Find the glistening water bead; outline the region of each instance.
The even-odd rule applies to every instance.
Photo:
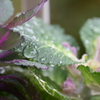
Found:
[[[24,50],[24,56],[27,58],[33,58],[38,56],[38,53],[37,49],[33,49],[33,45],[31,46],[26,46],[26,48]]]

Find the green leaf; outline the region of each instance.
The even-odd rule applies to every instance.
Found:
[[[91,19],[87,20],[87,21],[83,26],[80,31],[81,38],[86,49],[86,51],[90,58],[91,56],[93,58],[95,54],[96,50],[97,42],[98,38],[100,35],[100,19],[98,18],[95,18]]]
[[[11,0],[0,0],[0,25],[3,25],[13,14],[14,10]]]
[[[34,86],[34,80],[33,83],[30,82],[30,78],[27,77],[30,76],[28,77],[33,76],[29,74],[28,70],[20,68],[21,67],[11,66],[7,66],[5,67],[0,67],[0,93],[4,92],[7,93],[6,95],[3,93],[5,96],[3,97],[9,96],[9,94],[13,94],[12,95],[18,98],[18,100],[41,100],[40,97],[40,95],[37,89],[36,90],[36,86]],[[9,100],[15,100],[17,99],[13,99],[13,97]]]
[[[90,100],[100,100],[100,96],[98,95],[94,96],[92,96]]]
[[[33,19],[29,21],[22,25],[15,28],[14,27],[14,31],[16,31],[20,32],[21,35],[24,36],[25,40],[25,42],[21,43],[20,47],[17,47],[16,50],[18,52],[26,58],[27,58],[33,61],[38,61],[36,62],[42,63],[48,65],[59,65],[57,66],[65,65],[69,65],[77,63],[80,63],[77,60],[77,59],[74,55],[68,48],[66,49],[62,44],[62,43],[67,41],[66,35],[64,34],[63,29],[62,30],[59,26],[55,26],[47,25],[40,20],[35,18],[33,18]],[[58,36],[59,34],[59,38]]]
[[[97,90],[95,91],[100,91],[100,72],[93,72],[93,70],[91,70],[87,65],[87,67],[83,65],[81,65],[78,67],[79,68],[77,69],[81,71],[84,78],[84,80],[85,84],[91,88],[92,89]]]
[[[40,72],[38,72],[40,71],[35,68],[30,68],[29,66],[29,70],[32,74],[37,80],[39,84],[42,88],[44,90],[49,94],[52,96],[53,96],[59,99],[60,100],[75,100],[73,98],[66,96],[61,93],[61,90],[59,86],[53,81],[52,81],[48,78],[43,76]]]
[[[20,67],[13,66],[9,67],[11,66],[7,66],[5,67],[1,67],[4,69],[0,70],[3,72],[2,75],[8,74],[6,75],[11,75],[19,77],[24,80],[25,80],[25,83],[26,81],[28,88],[29,86],[29,89],[33,90],[33,92],[31,91],[29,92],[31,96],[32,93],[33,95],[35,88],[37,92],[38,90],[38,94],[36,94],[36,98],[38,95],[38,98],[40,98],[44,100],[51,100],[50,98],[52,98],[52,100],[74,100],[76,100],[71,97],[66,96],[61,93],[62,91],[61,92],[61,87],[58,85],[53,81],[49,78],[44,76],[41,74],[41,70],[34,68],[29,67],[29,71],[25,68],[23,69]],[[30,86],[33,84],[34,87]],[[15,84],[17,84],[16,81]],[[27,91],[26,88],[25,90]],[[35,93],[37,93],[36,91]],[[23,86],[24,88],[24,85]]]

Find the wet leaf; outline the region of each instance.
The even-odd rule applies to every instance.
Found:
[[[21,45],[19,47],[15,48],[17,52],[24,56],[24,57],[34,61],[39,62],[39,63],[44,64],[48,66],[49,65],[59,65],[57,66],[69,65],[77,63],[80,63],[77,60],[77,59],[74,55],[69,49],[70,48],[66,48],[63,46],[63,42],[66,41],[67,41],[66,35],[64,33],[63,29],[58,26],[53,26],[44,24],[42,21],[35,18],[33,18],[33,19],[29,21],[22,25],[15,28],[14,27],[14,31],[19,31],[22,36],[24,36],[25,40],[25,42],[21,43]],[[58,35],[59,33],[59,37],[57,38],[56,38]]]

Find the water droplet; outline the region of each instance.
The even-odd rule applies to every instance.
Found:
[[[41,58],[42,63],[44,61],[46,61],[46,58]]]
[[[24,56],[28,58],[33,58],[38,56],[38,51],[35,49],[33,49],[33,45],[29,46],[27,46],[24,50]]]
[[[30,24],[26,23],[24,24],[25,26],[30,28]]]
[[[3,9],[4,14],[6,11],[6,9]]]
[[[85,43],[88,44],[90,42],[87,40],[85,40]]]
[[[52,56],[51,54],[50,58],[54,57]]]
[[[58,55],[59,58],[61,55]]]
[[[78,95],[78,98],[81,98],[81,95]]]
[[[1,74],[5,73],[5,69],[2,67],[0,67],[0,74]]]
[[[62,64],[62,61],[60,61],[60,64]]]
[[[24,30],[24,27],[20,26],[19,25],[18,29],[23,30]]]
[[[51,65],[49,66],[54,67],[56,65]]]
[[[50,64],[52,63],[50,62],[49,62]]]
[[[28,32],[33,34],[34,32],[32,29],[28,28],[24,29]]]
[[[39,48],[37,47],[39,46],[35,45],[35,49]]]

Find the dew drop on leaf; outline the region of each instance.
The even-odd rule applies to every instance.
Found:
[[[5,69],[2,67],[0,67],[0,74],[4,74],[5,73]]]
[[[54,67],[56,65],[51,65],[49,66]]]
[[[6,11],[6,9],[3,9],[4,14]]]
[[[62,64],[62,61],[60,61],[60,64]]]
[[[46,61],[46,58],[41,58],[42,63],[43,62]]]
[[[27,46],[24,50],[24,56],[28,58],[33,58],[38,56],[38,52],[35,48],[34,50],[34,45],[30,46]]]

